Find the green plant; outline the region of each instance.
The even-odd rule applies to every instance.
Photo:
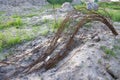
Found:
[[[51,27],[53,30],[53,32],[59,28],[62,20],[60,19],[58,19],[57,22],[52,21],[54,22],[52,23]]]
[[[65,2],[70,2],[70,3],[74,0],[48,0],[46,1],[53,5],[56,4],[63,4]]]
[[[94,2],[98,2],[98,0],[94,0]]]
[[[45,30],[41,32],[41,34],[42,36],[46,36],[47,35],[49,31],[47,30]]]
[[[49,21],[49,19],[45,19],[47,18],[43,19],[43,23],[48,23]]]
[[[120,50],[120,46],[116,45],[114,45],[114,49],[116,50]]]
[[[9,39],[6,43],[7,45],[3,47],[5,47],[10,46],[8,47],[15,45],[17,42],[17,44],[21,42],[21,38],[18,36],[14,37],[9,38]]]
[[[55,20],[55,25],[57,25],[56,16],[55,9],[55,5],[58,4],[63,4],[65,2],[72,2],[74,0],[47,0],[48,3],[52,4],[54,11],[54,20],[55,18],[54,22]]]
[[[2,49],[2,40],[0,40],[0,52]]]
[[[6,48],[9,48],[17,44],[19,44],[23,42],[24,41],[28,41],[36,37],[38,35],[36,35],[38,31],[37,29],[37,32],[33,33],[32,29],[31,31],[27,30],[22,29],[24,30],[13,28],[11,28],[9,29],[4,30],[4,32],[0,32],[0,51],[1,51]]]
[[[9,20],[6,24],[7,27],[15,26],[17,28],[23,24],[21,18],[19,17],[14,20]]]
[[[105,46],[101,46],[101,49],[107,54],[115,57],[116,55],[114,51],[110,49]]]
[[[54,10],[53,13],[54,11],[54,23],[52,27],[53,27],[53,29],[57,28],[59,24],[58,24],[56,16],[55,8],[56,6],[54,5],[63,4],[65,2],[72,2],[74,0],[47,0],[48,3],[52,4],[52,6]]]
[[[37,14],[30,14],[26,15],[26,17],[33,17],[39,15]]]
[[[5,22],[2,22],[1,20],[0,25],[0,29],[2,29],[12,27],[16,27],[17,28],[23,25],[23,23],[20,17],[19,17],[15,19],[11,19]]]
[[[14,14],[10,17],[15,18],[21,17],[20,18],[23,16],[16,14]]]
[[[12,18],[21,18],[32,17],[37,16],[39,15],[35,13],[32,13],[28,14],[20,15],[16,14],[12,15]]]
[[[16,20],[14,24],[14,25],[19,26],[23,25],[22,24],[22,21],[20,17],[16,18]]]
[[[120,2],[99,2],[99,6],[103,8],[107,8],[116,10],[120,10]]]
[[[111,16],[112,20],[116,21],[120,21],[120,10],[118,11],[113,11],[109,12]]]
[[[0,11],[0,16],[5,13],[4,11]]]
[[[120,11],[120,10],[108,10],[110,9],[106,10],[106,12],[102,11],[104,10],[99,10],[98,12],[103,15],[105,16],[109,16],[113,21],[118,21],[119,23],[120,19],[120,13],[119,15]],[[107,15],[106,13],[107,11]]]
[[[88,28],[90,28],[92,26],[90,22],[88,24],[87,22],[84,26]]]

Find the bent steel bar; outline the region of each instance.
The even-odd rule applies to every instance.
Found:
[[[107,20],[107,18],[97,13],[87,14],[86,16],[82,17],[81,15],[77,15],[77,17],[75,18],[73,16],[74,12],[73,12],[64,19],[55,35],[51,41],[51,42],[46,51],[40,56],[39,57],[36,61],[32,63],[28,66],[27,67],[25,71],[25,72],[29,73],[33,71],[44,67],[44,68],[49,69],[51,68],[60,61],[66,56],[68,55],[68,51],[72,44],[74,37],[82,26],[89,21],[89,22],[92,21],[99,21],[103,23],[108,26],[108,27],[112,32],[115,36],[119,34],[117,32],[111,23]],[[74,19],[78,18],[81,17],[83,18],[75,25],[75,29],[72,34],[73,35],[69,35],[70,38],[69,39],[64,46],[59,52],[59,53],[55,55],[55,56],[51,58],[46,62],[45,60],[47,57],[47,56],[51,55],[56,48],[56,47],[58,43],[57,41],[62,37],[62,34],[66,26],[65,26],[67,22],[71,21],[69,20],[73,18]],[[34,67],[39,64],[42,63],[42,65],[41,65],[36,68]],[[76,12],[78,12],[77,10]],[[63,50],[64,48],[64,52]],[[60,54],[61,53],[63,54]]]
[[[108,26],[108,27],[112,32],[114,35],[118,35],[118,34],[113,26],[113,25],[110,24],[105,17],[98,15],[87,15],[89,16],[85,17],[84,18],[80,20],[81,21],[77,23],[79,24],[77,24],[74,32],[70,38],[68,42],[69,43],[65,43],[67,44],[62,48],[65,48],[67,50],[63,52],[65,53],[62,53],[62,55],[60,55],[61,51],[48,61],[45,63],[45,65],[46,69],[50,69],[51,68],[66,56],[68,55],[67,51],[69,48],[70,46],[71,48],[72,42],[74,37],[82,26],[89,20],[92,21],[96,21],[96,20],[101,22]]]

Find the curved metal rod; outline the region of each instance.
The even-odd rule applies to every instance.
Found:
[[[63,49],[60,50],[59,54],[57,54],[52,58],[51,58],[46,62],[45,62],[40,66],[37,68],[38,69],[42,67],[46,67],[44,68],[48,69],[52,67],[65,57],[67,55],[69,54],[66,52],[70,47],[72,44],[74,36],[76,35],[79,30],[84,24],[88,22],[88,19],[90,23],[90,21],[94,21],[96,20],[101,22],[107,25],[110,30],[111,30],[114,35],[118,35],[118,34],[114,27],[112,27],[114,26],[110,24],[106,18],[100,15],[96,14],[89,14],[91,15],[87,15],[81,19],[75,27],[75,30],[71,36],[70,34],[70,38],[69,40],[63,48]],[[73,17],[70,17],[74,14],[71,15],[64,19],[64,20],[60,26],[57,32],[53,38],[50,45],[47,49],[42,56],[41,56],[34,62],[28,66],[27,65],[27,70],[24,72],[33,72],[31,71],[36,70],[36,67],[34,70],[34,66],[35,66],[39,63],[43,62],[47,57],[48,56],[51,54],[52,54],[52,53],[56,47],[57,41],[61,36],[61,35],[63,32],[63,31],[65,28],[66,23],[70,21],[69,20]],[[63,52],[62,55],[61,53],[60,55],[61,51]],[[64,51],[61,50],[65,49]]]
[[[114,35],[118,35],[118,34],[114,28],[105,18],[97,15],[92,16],[91,15],[83,18],[76,26],[74,33],[72,35],[69,40],[68,43],[66,43],[66,45],[62,48],[68,50],[71,46],[72,45],[73,39],[79,30],[87,22],[88,18],[90,21],[93,21],[93,20],[96,21],[96,20],[99,21],[107,25],[108,27],[112,32]],[[52,58],[51,58],[46,63],[44,63],[46,69],[49,69],[55,66],[54,65],[56,65],[59,61],[62,60],[63,58],[69,54],[65,50],[64,53],[62,53],[62,55],[61,55],[61,51],[63,50],[61,49],[61,51]],[[89,18],[90,18],[90,19]]]
[[[51,55],[54,50],[56,46],[57,41],[60,37],[65,28],[66,23],[68,23],[71,19],[73,15],[74,11],[68,14],[67,15],[66,17],[62,22],[54,37],[52,38],[51,43],[48,47],[47,50],[42,54],[44,55],[39,56],[39,58],[35,61],[26,67],[25,72],[27,72],[33,67],[37,64],[41,62],[45,59],[47,58],[48,55],[49,57],[50,53]]]

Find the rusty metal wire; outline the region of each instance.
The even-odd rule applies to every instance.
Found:
[[[113,26],[106,17],[95,12],[89,12],[84,14],[83,15],[80,11],[76,10],[74,11],[73,11],[67,14],[65,18],[60,25],[60,26],[54,36],[50,41],[49,44],[50,42],[50,44],[47,48],[42,54],[41,56],[40,56],[33,62],[29,65],[25,67],[26,68],[22,71],[25,73],[30,73],[36,70],[44,68],[47,70],[53,67],[60,61],[66,57],[71,49],[71,47],[73,44],[75,35],[78,33],[80,28],[86,23],[93,21],[99,21],[103,23],[108,26],[108,27],[114,35],[118,35],[118,34],[114,27]],[[60,48],[60,50],[56,53],[53,55],[54,52],[60,45],[59,39],[60,40],[62,38],[64,37],[62,36],[66,36],[66,39],[63,40],[64,44],[62,48]],[[65,32],[66,26],[69,26],[73,23],[69,23],[69,22],[73,21],[71,22],[77,21],[75,20],[79,20],[70,28],[68,28],[67,33],[69,33],[69,31],[72,27],[72,31],[70,31],[70,34],[66,35],[66,30]],[[31,51],[34,53],[34,51],[39,49],[42,47],[38,47]],[[69,25],[65,25],[68,23],[70,24]],[[46,59],[49,57],[48,56],[51,56],[48,58],[50,59]],[[53,56],[51,57],[52,54]],[[28,52],[27,54],[29,54]]]
[[[66,56],[68,55],[68,52],[74,40],[73,37],[74,39],[74,37],[82,26],[86,23],[92,21],[99,21],[107,25],[110,30],[111,30],[114,35],[118,35],[118,34],[113,26],[108,20],[107,18],[97,13],[93,12],[89,13],[91,14],[85,14],[86,16],[77,15],[77,17],[75,18],[74,17],[74,14],[76,13],[73,13],[69,15],[64,19],[55,35],[51,41],[51,43],[49,47],[47,49],[42,56],[41,56],[34,62],[30,65],[29,65],[25,71],[26,72],[30,73],[31,72],[35,70],[39,69],[43,67],[46,69],[49,69],[53,67],[61,60]],[[72,18],[76,19],[80,17],[82,17],[82,19],[73,27],[75,28],[72,34],[68,36],[69,39],[68,40],[62,49],[57,53],[55,53],[57,54],[53,56],[55,57],[50,57],[49,60],[45,61],[46,58],[53,53],[53,52],[56,48],[56,46],[58,43],[57,41],[63,36],[61,35],[63,32],[65,28],[65,24],[72,19]],[[36,68],[36,64],[38,66],[38,64],[39,64],[41,63],[43,64]]]

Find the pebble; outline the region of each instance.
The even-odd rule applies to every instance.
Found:
[[[99,36],[95,36],[93,39],[93,41],[98,42],[101,40]]]

